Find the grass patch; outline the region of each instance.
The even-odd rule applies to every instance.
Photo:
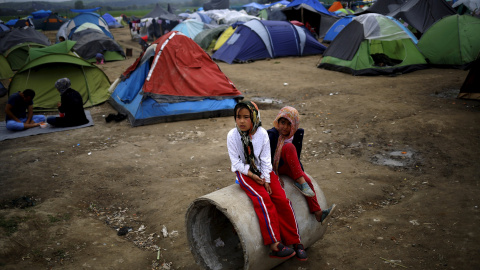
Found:
[[[65,213],[63,214],[58,214],[54,216],[52,215],[47,215],[48,221],[51,223],[55,223],[61,221],[66,221],[70,220],[72,215],[69,213]]]
[[[25,218],[18,217],[6,218],[4,217],[6,216],[0,216],[0,228],[2,228],[6,236],[10,236],[17,231],[18,231],[18,226],[21,222],[25,221]]]

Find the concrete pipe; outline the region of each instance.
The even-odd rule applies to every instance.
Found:
[[[198,198],[191,203],[186,214],[186,222],[187,238],[192,252],[197,263],[207,269],[248,269],[255,270],[270,269],[285,261],[268,257],[270,251],[269,247],[264,245],[259,226],[258,219],[254,211],[252,202],[237,183]],[[302,244],[307,248],[323,237],[326,230],[326,225],[321,225],[309,211],[305,197],[293,186],[293,180],[287,176],[280,176],[284,180],[286,194],[292,203],[299,227]],[[327,209],[327,204],[324,194],[314,179],[309,176],[314,186],[321,209]]]

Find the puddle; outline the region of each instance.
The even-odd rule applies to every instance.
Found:
[[[251,100],[253,100],[255,102],[269,104],[282,104],[283,102],[284,101],[272,98],[255,97],[251,98]]]
[[[261,109],[271,109],[269,108],[277,109],[281,107],[283,102],[282,100],[272,98],[260,97],[252,97],[251,100],[255,102],[260,108]]]
[[[371,161],[373,164],[394,167],[409,167],[414,165],[418,163],[417,154],[413,151],[393,151],[377,154],[371,157]]]
[[[9,200],[5,200],[1,202],[1,204],[0,209],[19,208],[23,209],[29,207],[35,206],[38,203],[36,199],[31,196],[23,196],[21,197]]]
[[[444,89],[444,91],[440,92],[441,91],[437,91],[431,96],[442,98],[456,98],[458,95],[460,91],[459,89]]]

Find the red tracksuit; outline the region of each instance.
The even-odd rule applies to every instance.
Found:
[[[236,175],[240,186],[250,198],[252,202],[259,221],[261,231],[265,246],[277,242],[281,242],[285,245],[301,243],[297,223],[290,200],[286,196],[284,189],[282,188],[277,175],[272,171],[270,174],[270,186],[273,193],[269,195],[264,186],[257,183],[249,177],[240,173],[237,170]]]
[[[287,175],[294,180],[295,180],[303,176],[306,181],[312,190],[315,192],[314,187],[310,179],[302,169],[297,156],[297,152],[295,146],[291,143],[286,143],[282,148],[281,157],[284,161],[282,166],[278,170],[279,174],[283,174]],[[304,197],[306,198],[311,214],[317,211],[321,211],[316,195],[312,197]]]

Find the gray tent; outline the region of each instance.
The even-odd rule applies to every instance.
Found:
[[[51,43],[47,36],[38,31],[30,27],[26,28],[15,28],[10,31],[4,36],[0,40],[0,53],[3,54],[9,49],[19,44],[27,42],[41,44],[47,46],[49,46]]]
[[[354,14],[356,15],[368,13],[377,13],[403,20],[404,21],[421,33],[423,33],[433,24],[444,17],[456,14],[456,11],[444,0],[409,0],[411,1],[403,0],[377,0],[371,7],[364,11]]]
[[[90,61],[95,61],[95,55],[98,53],[103,53],[106,61],[125,60],[125,54],[121,46],[112,39],[103,33],[94,29],[85,29],[87,30],[78,31],[73,34],[72,39],[77,42],[73,48],[83,59]]]
[[[210,2],[204,3],[203,7],[205,11],[219,9],[229,9],[229,0],[211,0]]]
[[[180,20],[181,18],[174,14],[169,12],[163,8],[158,5],[160,4],[157,3],[154,9],[143,17],[144,18],[158,18],[166,20]]]

